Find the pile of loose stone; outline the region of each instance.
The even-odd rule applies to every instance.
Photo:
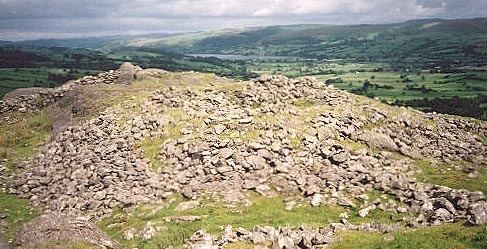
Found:
[[[173,86],[157,91],[147,100],[141,113],[132,113],[129,120],[120,126],[121,109],[110,108],[93,119],[69,128],[44,146],[10,182],[10,191],[52,211],[65,212],[84,212],[97,217],[109,213],[117,206],[123,207],[165,198],[171,192],[177,192],[190,199],[206,196],[221,198],[227,203],[250,204],[244,192],[251,190],[264,196],[291,195],[309,201],[313,206],[338,205],[359,210],[359,215],[365,217],[373,209],[410,214],[408,224],[412,226],[467,220],[473,224],[487,224],[487,203],[482,193],[416,182],[413,159],[422,158],[438,163],[459,160],[473,162],[485,162],[485,144],[476,134],[486,134],[487,128],[484,124],[396,108],[398,116],[362,102],[358,97],[311,79],[290,79],[280,76],[265,76],[253,81],[243,83],[242,89],[223,91],[216,89],[195,89]],[[247,241],[258,244],[271,242],[279,248],[311,248],[327,244],[337,229],[390,229],[376,224],[351,225],[345,221],[320,230],[302,227],[296,230],[257,227],[250,231],[228,227],[220,238],[214,238],[203,231],[196,233],[187,243],[194,248],[209,248],[237,241]],[[165,166],[157,173],[136,145],[145,138],[159,138],[170,129],[179,129],[179,136],[165,140],[161,145],[158,158]],[[180,110],[192,122],[180,123],[166,111],[170,109]],[[392,196],[389,200],[369,200],[368,194],[375,191]],[[117,80],[114,75],[123,73],[115,71],[104,75],[99,83],[109,83]],[[314,109],[312,115],[299,108],[300,103],[322,106]],[[350,149],[346,143],[362,144],[362,149]],[[93,78],[80,79],[77,84],[91,84]],[[124,75],[127,79],[134,76],[135,69]],[[292,210],[293,200],[285,204]],[[1,103],[2,108],[8,111],[7,104]],[[428,119],[434,126],[423,124]]]
[[[70,127],[41,149],[41,151],[28,162],[20,165],[23,172],[15,177],[11,182],[11,192],[27,198],[38,205],[52,211],[64,212],[79,211],[86,212],[90,215],[98,217],[111,212],[114,207],[131,205],[146,202],[164,197],[163,185],[158,177],[150,168],[147,161],[136,147],[136,139],[141,136],[140,129],[120,129],[117,125],[117,113],[109,109],[97,118],[73,127]],[[163,121],[157,120],[151,125],[155,128]],[[131,120],[130,124],[137,123],[137,120]]]
[[[279,77],[258,79],[234,95],[239,99],[235,100],[230,96],[213,91],[201,92],[172,89],[164,93],[156,93],[152,100],[159,104],[182,108],[187,113],[197,119],[202,119],[205,124],[197,128],[189,127],[185,129],[187,134],[176,140],[166,142],[162,147],[160,159],[167,164],[161,175],[171,187],[189,198],[213,192],[222,195],[226,201],[245,201],[242,191],[253,190],[266,196],[271,196],[277,193],[299,193],[310,200],[314,206],[336,204],[349,207],[355,206],[355,201],[366,199],[366,194],[375,190],[392,195],[403,203],[387,208],[394,212],[409,212],[419,214],[411,223],[423,223],[428,224],[455,221],[468,218],[472,223],[484,223],[487,205],[483,194],[418,183],[413,176],[417,172],[410,159],[396,160],[390,151],[400,151],[407,155],[414,153],[430,155],[433,148],[414,141],[406,143],[392,133],[392,129],[385,131],[380,129],[366,130],[362,128],[366,122],[372,122],[400,126],[402,131],[406,125],[425,131],[424,135],[416,135],[417,139],[433,144],[440,144],[445,158],[452,151],[459,151],[469,145],[476,149],[466,150],[471,158],[483,158],[485,154],[484,145],[460,129],[442,130],[441,136],[430,136],[427,129],[411,123],[405,116],[401,122],[390,121],[379,111],[364,107],[364,116],[353,112],[340,114],[325,112],[310,120],[310,125],[304,135],[280,121],[273,123],[259,120],[259,115],[277,106],[287,106],[288,112],[300,120],[299,112],[288,111],[293,101],[304,96],[312,100],[333,106],[350,105],[356,102],[349,94],[308,80],[301,82]],[[365,149],[352,152],[339,142],[347,139],[364,141],[371,146],[382,149],[380,153]],[[249,142],[241,139],[248,129],[261,131],[260,135]],[[375,203],[360,208],[364,216],[382,203]],[[292,146],[290,139],[301,134],[298,148]],[[447,143],[442,137],[454,136],[457,143]],[[219,135],[227,131],[233,132],[233,138]],[[257,103],[258,109],[250,108]]]
[[[156,174],[151,171],[147,161],[136,147],[137,139],[150,135],[154,136],[162,132],[151,132],[164,124],[164,120],[154,115],[146,117],[137,116],[127,122],[127,127],[122,129],[118,125],[121,110],[112,108],[105,111],[96,118],[67,128],[62,132],[58,134],[37,153],[33,158],[26,162],[18,165],[23,173],[14,176],[10,181],[10,192],[14,193],[29,199],[34,203],[46,209],[59,212],[87,212],[90,216],[98,217],[111,212],[114,207],[131,205],[152,200],[156,198],[160,199],[164,194]],[[141,69],[128,63],[124,63],[119,70],[102,73],[98,77],[90,76],[67,83],[60,87],[44,91],[47,95],[36,94],[28,96],[19,96],[8,100],[3,103],[13,105],[16,110],[23,108],[33,111],[63,96],[66,93],[81,85],[104,84],[126,84],[133,80],[136,72]],[[15,102],[21,100],[33,101],[41,98],[42,101],[30,106]],[[125,75],[125,79],[119,80],[120,75]],[[45,96],[58,96],[54,99]]]
[[[0,114],[2,114],[15,111],[24,112],[39,110],[44,107],[55,102],[64,96],[65,91],[64,88],[58,88],[54,89],[44,89],[37,91],[33,94],[29,95],[22,95],[7,99],[0,100]]]

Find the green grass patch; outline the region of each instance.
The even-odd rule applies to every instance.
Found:
[[[35,147],[44,141],[51,131],[52,127],[53,117],[46,111],[42,111],[37,113],[14,113],[10,116],[13,121],[9,123],[0,124],[0,159],[8,160],[2,163],[8,170],[6,173],[9,174],[16,170],[16,161],[26,158],[32,155]],[[14,239],[16,233],[23,223],[35,217],[35,212],[30,207],[28,201],[6,193],[0,193],[0,215],[5,218],[0,219],[0,235],[8,240]]]
[[[367,149],[368,147],[368,146],[359,142],[354,141],[350,139],[346,139],[342,141],[337,141],[346,148],[352,151],[358,151],[363,149]]]
[[[376,209],[370,211],[368,215],[364,217],[360,217],[358,214],[358,209],[355,209],[351,211],[349,221],[350,222],[354,224],[358,224],[374,222],[379,222],[385,224],[391,224],[404,223],[403,218],[405,215],[393,212],[389,212],[380,210],[381,209],[376,208]]]
[[[289,138],[290,144],[293,149],[298,149],[300,148],[303,137],[299,136],[294,136],[296,137],[291,137]]]
[[[254,249],[254,245],[252,243],[248,242],[236,242],[234,243],[230,243],[226,244],[223,248],[228,249]]]
[[[487,193],[487,168],[478,168],[478,177],[472,179],[468,177],[467,173],[460,171],[456,170],[452,167],[450,167],[446,164],[440,164],[436,166],[432,166],[428,161],[422,160],[415,160],[415,164],[421,171],[421,173],[417,175],[417,178],[422,181],[434,184],[447,186],[452,188],[461,189],[466,189],[472,191],[482,191],[483,193]]]
[[[442,249],[446,248],[465,249],[480,249],[487,248],[487,226],[467,227],[460,224],[450,224],[418,229],[396,232],[389,234],[372,233],[355,231],[344,232],[339,236],[341,240],[331,245],[330,249],[346,249],[350,248],[369,249],[390,249],[394,248],[399,249],[415,248],[430,249]]]
[[[478,137],[483,144],[487,144],[487,136],[483,135],[478,135]]]
[[[162,161],[157,159],[158,156],[161,149],[161,146],[164,140],[160,139],[149,138],[144,140],[140,143],[140,146],[143,150],[143,152],[146,158],[150,160],[152,164],[152,168],[155,170],[160,169],[164,166]]]
[[[14,239],[16,234],[20,228],[22,224],[28,221],[36,216],[35,210],[31,209],[27,200],[22,199],[10,194],[4,193],[0,193],[0,215],[5,218],[0,219],[0,235],[4,238],[8,240]]]
[[[298,107],[305,107],[303,108],[314,106],[315,104],[315,102],[309,99],[301,98],[296,100],[292,103],[292,104]]]
[[[260,137],[261,131],[256,129],[249,129],[240,134],[239,138],[246,142],[254,140]]]
[[[42,111],[38,113],[27,113],[23,114],[17,113],[12,115],[12,118],[16,120],[14,123],[0,124],[0,158],[4,158],[10,160],[14,160],[28,157],[32,155],[34,147],[44,141],[49,134],[52,128],[53,116],[46,111]]]
[[[324,206],[319,208],[311,207],[308,203],[289,211],[285,210],[285,204],[282,197],[266,198],[262,197],[252,196],[253,205],[246,207],[225,207],[222,203],[207,201],[203,203],[200,207],[190,210],[179,212],[173,209],[183,200],[179,197],[167,207],[161,209],[155,212],[153,210],[158,208],[158,205],[141,206],[134,211],[130,216],[120,211],[112,216],[103,220],[98,224],[100,228],[116,239],[122,242],[125,247],[130,248],[136,247],[141,248],[163,248],[169,246],[180,246],[196,231],[200,229],[205,229],[211,233],[219,233],[224,225],[230,225],[250,229],[256,225],[285,226],[297,226],[301,224],[308,224],[312,226],[322,226],[339,219],[339,214],[345,210],[339,207],[328,207]],[[123,232],[129,228],[133,227],[140,230],[149,221],[162,225],[165,228],[151,240],[145,241],[138,239],[127,241],[123,239]],[[201,221],[181,223],[170,223],[163,221],[166,216],[194,215],[203,216]],[[108,226],[115,223],[122,224],[118,226]]]
[[[403,218],[407,217],[409,213],[401,213],[386,211],[384,211],[378,208],[370,211],[367,216],[363,217],[359,217],[358,211],[361,209],[371,205],[375,200],[380,199],[382,203],[386,203],[393,202],[397,205],[400,204],[399,200],[395,198],[392,195],[386,194],[376,190],[373,190],[367,194],[369,198],[368,201],[360,201],[360,207],[351,208],[349,212],[349,220],[351,223],[358,224],[372,222],[378,222],[387,224],[391,224],[404,223]],[[369,204],[367,205],[362,205],[366,202]]]

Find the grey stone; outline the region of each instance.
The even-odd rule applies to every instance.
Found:
[[[201,204],[200,203],[199,201],[185,201],[187,202],[182,202],[177,205],[175,209],[175,211],[183,211],[196,208],[197,207]]]
[[[215,126],[214,129],[215,134],[219,135],[223,133],[225,131],[226,127],[223,125],[219,124]]]
[[[487,203],[486,201],[483,201],[472,204],[469,211],[470,215],[469,216],[469,220],[472,224],[481,225],[486,225],[487,223]]]
[[[219,155],[221,158],[226,159],[230,158],[234,154],[234,150],[230,148],[224,148],[220,150]]]
[[[352,201],[348,198],[343,196],[339,196],[337,199],[337,204],[341,206],[349,207],[353,207],[355,206],[353,202],[354,201]]]
[[[394,141],[391,137],[385,134],[371,131],[366,131],[357,137],[361,140],[366,142],[369,146],[377,148],[382,149],[393,151],[397,151],[398,147]]]
[[[320,205],[324,200],[324,196],[321,194],[314,194],[312,198],[310,203],[311,203],[312,206],[316,206],[315,207]]]
[[[280,236],[277,241],[277,245],[279,249],[291,249],[295,248],[294,241],[293,239],[287,236]]]

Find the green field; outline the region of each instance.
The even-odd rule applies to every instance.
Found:
[[[399,100],[406,100],[441,97],[442,98],[450,98],[455,96],[468,97],[475,97],[481,94],[487,94],[487,72],[445,73],[437,73],[421,72],[409,74],[405,73],[389,72],[355,72],[332,76],[336,79],[341,79],[344,83],[334,83],[338,88],[349,90],[357,90],[364,87],[364,82],[368,81],[372,85],[367,88],[366,92],[385,100],[392,102]],[[328,75],[321,75],[317,78],[325,80],[330,79]]]
[[[48,87],[47,80],[47,71],[44,69],[18,69],[2,68],[0,71],[0,96],[2,96],[6,93],[14,89],[19,88],[37,86]]]
[[[53,87],[59,85],[66,80],[80,78],[86,75],[98,74],[98,71],[92,70],[79,70],[71,71],[67,69],[51,68],[0,68],[0,97],[12,90],[17,88],[36,87]],[[52,75],[58,76],[59,80],[54,79]]]
[[[424,70],[415,72],[399,72],[391,71],[388,64],[384,63],[323,62],[315,61],[290,61],[282,60],[280,61],[262,61],[249,63],[249,69],[258,74],[281,74],[290,77],[311,76],[334,85],[339,88],[350,91],[355,91],[360,94],[378,97],[389,102],[394,102],[398,100],[404,101],[427,98],[450,98],[455,96],[472,98],[483,94],[487,94],[487,72],[483,71],[471,71],[447,73],[432,72],[428,70]],[[363,88],[365,82],[371,83],[368,87]]]

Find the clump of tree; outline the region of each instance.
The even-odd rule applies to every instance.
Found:
[[[77,78],[74,71],[72,70],[70,70],[66,73],[56,73],[48,72],[48,76],[47,79],[49,86],[49,87],[53,87],[61,85],[68,81],[73,80]]]
[[[436,90],[429,88],[428,89],[425,85],[421,85],[420,87],[413,85],[407,85],[404,89],[404,90],[413,91],[418,91],[424,93],[436,92],[434,91]]]
[[[426,109],[426,111],[442,113],[456,115],[473,117],[478,119],[487,120],[487,108],[482,108],[482,104],[487,103],[487,95],[479,95],[479,96],[472,98],[455,96],[451,98],[434,98],[430,99],[426,98],[422,99],[406,101],[402,101],[396,100],[396,105],[403,105],[418,108]]]
[[[351,90],[351,92],[358,94],[369,96],[367,94],[370,88],[371,89],[375,90],[382,89],[394,89],[394,87],[389,85],[381,85],[374,83],[372,83],[367,79],[363,82],[362,87],[355,89]]]
[[[331,84],[344,83],[343,79],[342,79],[339,77],[335,78],[331,78],[326,80],[325,83],[327,84]]]

